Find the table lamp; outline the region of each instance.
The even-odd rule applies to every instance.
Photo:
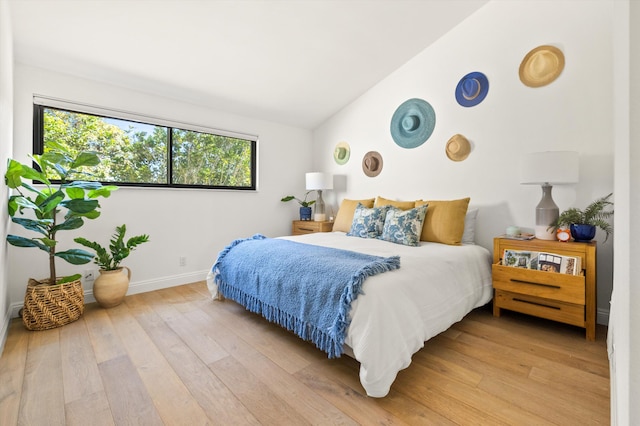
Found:
[[[556,235],[547,229],[559,216],[559,210],[552,197],[552,185],[577,183],[579,175],[579,153],[570,151],[548,151],[524,154],[521,158],[520,184],[539,184],[542,188],[542,198],[536,208],[535,238],[546,240],[556,240]]]
[[[323,221],[327,220],[325,205],[322,195],[322,191],[328,189],[333,189],[333,177],[331,174],[320,172],[310,172],[306,174],[306,190],[314,190],[318,193],[314,211],[314,221]]]

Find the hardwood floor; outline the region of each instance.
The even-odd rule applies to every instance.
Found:
[[[581,329],[507,312],[495,319],[488,308],[477,309],[447,331],[426,343],[424,348],[414,355],[412,364],[399,374],[388,397],[378,399],[366,397],[358,379],[359,364],[348,356],[329,361],[320,350],[230,301],[211,302],[203,282],[147,293],[129,296],[121,306],[106,310],[89,303],[81,320],[51,331],[28,332],[19,320],[13,320],[0,362],[0,425],[102,425],[141,424],[145,425],[254,424],[294,425],[313,424],[404,424],[576,425],[609,423],[609,373],[605,342],[606,329],[599,325],[596,342],[587,342]]]

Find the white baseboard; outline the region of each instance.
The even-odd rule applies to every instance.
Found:
[[[21,301],[19,302],[15,302],[10,305],[10,318],[15,318],[19,317],[19,312],[22,307],[23,307],[24,303],[25,302]]]
[[[209,270],[205,270],[156,279],[134,282],[130,283],[129,289],[127,295],[142,293],[181,285],[194,282],[206,280]],[[608,309],[597,309],[596,316],[596,324],[608,325],[610,313]],[[12,304],[9,309],[10,318],[14,318],[18,317],[18,312],[23,306],[23,302],[21,301]],[[6,320],[0,335],[0,348],[3,347],[9,321]],[[85,292],[85,303],[89,303],[96,302],[91,289]]]
[[[205,280],[209,270],[198,271],[156,279],[133,282],[130,283],[127,295],[137,294],[186,284]],[[24,302],[20,301],[12,304],[9,310],[10,314],[10,318],[17,318],[20,310],[23,306]],[[96,302],[91,289],[84,292],[85,303],[89,303]]]
[[[599,324],[608,326],[609,320],[610,311],[607,309],[597,309],[596,314],[596,323]]]
[[[7,311],[4,314],[4,319],[2,323],[2,328],[0,331],[0,356],[2,355],[8,334],[8,330],[11,318],[11,307],[8,307]]]

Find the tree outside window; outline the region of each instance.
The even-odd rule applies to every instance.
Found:
[[[93,180],[123,185],[234,189],[255,189],[256,141],[216,134],[121,119],[38,105],[34,105],[35,124],[34,153],[46,152],[59,143],[74,152],[92,150],[100,153],[101,165],[92,170],[92,176],[82,176],[83,180]]]

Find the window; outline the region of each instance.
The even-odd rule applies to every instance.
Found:
[[[256,190],[256,158],[257,138],[220,131],[204,131],[196,126],[160,124],[128,119],[118,112],[82,112],[64,107],[47,106],[34,103],[34,153],[39,154],[48,151],[57,143],[65,146],[73,151],[93,150],[100,154],[101,164],[92,171],[92,176],[83,179],[128,186],[207,188]]]

